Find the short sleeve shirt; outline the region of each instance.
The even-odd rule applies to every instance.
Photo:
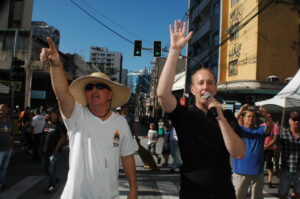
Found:
[[[3,151],[7,149],[11,146],[10,140],[10,136],[12,136],[11,126],[10,122],[0,122],[0,151]]]
[[[132,137],[128,124],[125,118],[119,114],[113,113],[108,119],[104,121],[92,114],[88,108],[76,103],[70,119],[63,118],[65,124],[68,131],[70,151],[70,168],[68,174],[68,179],[61,198],[64,199],[79,199],[83,198],[94,199],[116,199],[119,197],[118,184],[118,176],[119,172],[120,156],[125,156],[132,155],[138,148]]]

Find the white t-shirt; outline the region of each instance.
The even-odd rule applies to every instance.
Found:
[[[44,124],[45,126],[45,117],[41,115],[37,115],[33,117],[31,121],[31,126],[35,127],[33,129],[33,134],[38,134],[43,132]]]
[[[158,137],[157,132],[158,131],[150,129],[148,132],[148,137],[149,139],[147,144],[149,144],[157,142],[157,135]]]
[[[61,199],[115,199],[119,198],[118,183],[120,156],[125,156],[133,154],[138,148],[132,137],[129,127],[125,118],[118,114],[113,113],[107,120],[103,121],[91,113],[89,109],[79,104],[76,104],[70,119],[63,118],[65,124],[68,131],[70,151],[69,167],[68,178]]]

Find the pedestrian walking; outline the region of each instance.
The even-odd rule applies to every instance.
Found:
[[[282,151],[281,156],[281,171],[279,177],[279,183],[278,194],[280,199],[284,199],[289,198],[288,196],[291,185],[293,185],[293,191],[295,194],[294,198],[300,198],[300,113],[295,111],[290,114],[288,122],[289,127],[285,129],[281,132],[277,138],[277,142]]]
[[[48,186],[45,191],[45,193],[51,193],[55,191],[56,185],[59,181],[57,177],[57,173],[58,165],[61,159],[62,149],[66,139],[66,129],[63,124],[59,120],[59,110],[54,107],[49,107],[46,111],[45,117],[46,121],[43,131],[40,148],[42,162],[41,160],[42,170],[49,176],[49,182]]]
[[[179,20],[174,22],[174,28],[170,24],[170,49],[169,54],[159,80],[157,93],[161,107],[168,115],[174,125],[177,133],[179,146],[183,163],[181,171],[180,199],[192,199],[190,198],[205,199],[209,198],[216,199],[235,199],[235,194],[231,179],[230,155],[237,158],[242,158],[245,151],[245,144],[235,131],[239,129],[238,124],[232,113],[227,111],[223,113],[220,103],[214,97],[217,91],[217,86],[215,77],[213,72],[205,68],[195,70],[191,77],[191,82],[190,89],[195,99],[195,104],[190,107],[180,105],[172,93],[172,88],[176,72],[176,68],[181,50],[188,42],[192,36],[192,32],[185,36],[186,32],[186,22],[183,23]]]
[[[265,164],[268,174],[268,179],[267,183],[270,189],[271,188],[273,187],[272,181],[273,177],[273,170],[275,158],[275,151],[277,147],[276,142],[276,137],[279,136],[280,132],[279,127],[276,123],[273,123],[273,128],[270,134],[265,138],[264,145],[264,158]],[[262,126],[266,126],[266,123],[264,123],[260,125]],[[270,117],[271,117],[270,113],[269,116]]]
[[[269,135],[273,128],[273,124],[272,120],[269,115],[263,107],[259,107],[259,113],[265,120],[266,126],[260,126],[256,124],[256,113],[252,110],[247,109],[248,106],[243,106],[239,112],[244,112],[243,121],[243,126],[241,126],[242,132],[241,136],[246,145],[246,151],[245,155],[242,159],[232,158],[233,176],[232,178],[236,193],[236,199],[243,199],[247,198],[247,193],[250,186],[251,190],[251,199],[263,199],[264,173],[263,174],[264,156],[264,141],[267,135]],[[237,118],[241,117],[238,113]]]
[[[170,138],[172,133],[172,129],[170,123],[166,122],[164,122],[164,131],[163,140],[162,153],[164,160],[164,164],[161,166],[168,166],[169,162],[169,157],[171,153],[171,147]]]
[[[164,134],[164,123],[163,119],[160,119],[157,124],[158,126],[158,133],[159,137],[162,137]]]
[[[45,122],[45,118],[44,116],[40,114],[40,110],[39,109],[35,109],[35,116],[31,119],[32,133],[32,143],[33,151],[32,149],[33,155],[33,160],[35,163],[39,163],[41,162],[40,151],[39,153],[41,139]]]
[[[176,169],[181,167],[182,163],[181,157],[180,156],[180,152],[178,144],[178,139],[175,127],[173,127],[171,120],[168,120],[169,124],[170,123],[172,130],[171,128],[170,143],[171,155],[173,159],[172,166],[171,164],[171,169],[169,171],[170,174],[176,173],[175,172]]]
[[[160,164],[161,160],[161,159],[157,153],[156,152],[156,146],[158,139],[158,133],[156,129],[155,130],[155,125],[154,123],[150,123],[150,125],[147,136],[148,137],[147,148],[148,146],[148,151],[150,151],[152,155],[156,157],[157,159],[157,164]]]
[[[129,182],[130,190],[128,194],[128,199],[137,199],[136,167],[133,155],[138,148],[132,137],[127,121],[124,117],[112,111],[117,107],[121,106],[127,102],[130,96],[130,88],[112,81],[105,73],[98,72],[76,79],[68,87],[68,82],[64,73],[63,66],[58,52],[51,38],[47,38],[49,46],[49,48],[43,48],[40,57],[41,63],[50,66],[50,71],[52,86],[57,98],[62,117],[68,132],[70,151],[70,163],[67,181],[63,192],[61,198],[66,199],[82,198],[95,199],[101,198],[108,199],[115,199],[119,198],[118,184],[119,164],[120,156],[124,170]]]
[[[6,173],[9,162],[14,149],[14,138],[13,136],[11,123],[8,118],[7,114],[8,110],[7,106],[4,104],[0,104],[0,192],[1,192],[7,189],[8,187],[5,182]]]

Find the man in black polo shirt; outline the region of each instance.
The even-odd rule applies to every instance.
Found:
[[[172,90],[177,64],[181,50],[187,43],[193,34],[190,32],[186,38],[186,21],[183,25],[181,21],[175,21],[174,29],[170,25],[170,31],[171,41],[169,54],[161,75],[158,86],[157,93],[161,106],[165,112],[169,114],[177,132],[179,145],[183,164],[181,170],[181,180],[180,199],[191,199],[195,198],[200,199],[206,199],[210,198],[217,199],[232,199],[236,198],[231,179],[230,155],[236,158],[243,158],[245,150],[245,144],[237,133],[240,130],[237,121],[231,112],[222,112],[220,103],[213,97],[217,91],[216,79],[212,71],[204,68],[197,70],[192,76],[192,82],[190,88],[192,93],[195,97],[195,104],[189,108],[180,105],[172,94]]]
[[[66,129],[63,124],[59,120],[59,113],[58,109],[54,107],[51,107],[46,110],[46,122],[43,131],[42,139],[41,144],[42,164],[42,168],[45,173],[49,176],[49,185],[45,192],[48,193],[55,191],[55,186],[59,180],[56,175],[57,171],[57,166],[61,156],[62,148],[66,138]]]

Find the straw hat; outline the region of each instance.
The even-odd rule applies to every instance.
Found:
[[[85,93],[84,89],[87,84],[92,83],[97,83],[95,82],[103,83],[107,85],[111,88],[113,94],[112,97],[111,105],[111,109],[121,106],[126,103],[129,99],[130,95],[130,88],[121,84],[118,83],[111,80],[110,77],[105,74],[101,72],[95,72],[90,75],[84,76],[77,79],[72,82],[69,87],[69,90],[75,99],[78,103],[84,106],[88,105],[87,104],[85,97]]]

